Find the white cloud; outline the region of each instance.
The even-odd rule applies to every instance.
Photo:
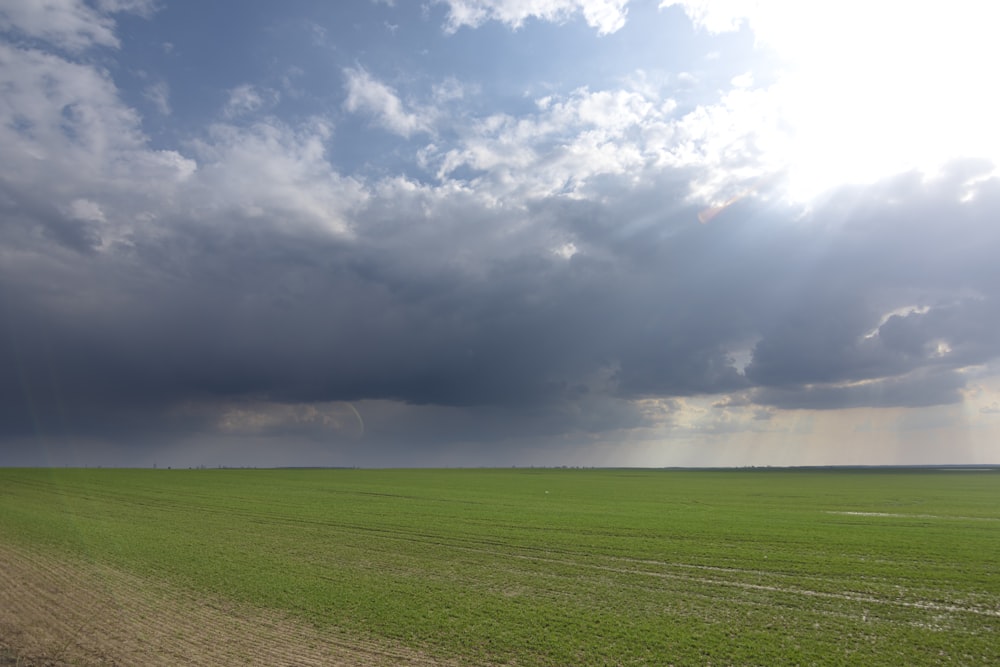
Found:
[[[368,72],[360,68],[348,68],[344,70],[348,96],[344,107],[352,113],[363,112],[370,113],[383,128],[407,138],[417,132],[426,132],[430,130],[430,114],[425,111],[408,111],[394,90],[371,76]]]
[[[47,41],[59,48],[72,52],[78,52],[93,46],[118,47],[120,43],[114,33],[115,23],[109,14],[123,12],[133,13],[148,16],[156,9],[153,0],[100,0],[96,9],[81,0],[0,0],[0,29],[17,31],[34,38]]]
[[[695,26],[713,33],[719,33],[737,30],[742,22],[762,3],[758,2],[748,2],[744,0],[663,0],[659,6],[660,10],[680,5]]]
[[[586,196],[591,179],[603,175],[638,175],[657,160],[657,143],[669,134],[668,119],[673,107],[632,90],[592,91],[582,87],[565,98],[546,97],[537,101],[538,112],[532,116],[518,117],[496,114],[477,120],[465,129],[459,145],[448,149],[431,146],[423,154],[425,166],[436,169],[438,178],[447,179],[463,168],[479,172],[474,183],[491,191],[494,197],[534,198],[560,194],[578,197]]]
[[[448,77],[443,81],[433,86],[433,98],[436,104],[441,104],[464,99],[467,93],[467,85],[452,77]],[[478,92],[478,87],[473,86],[473,91]]]
[[[622,28],[625,24],[628,0],[437,0],[447,4],[449,8],[446,26],[446,31],[453,32],[462,27],[477,27],[488,21],[498,21],[516,28],[522,26],[525,21],[532,18],[546,21],[561,22],[578,13],[582,14],[588,25],[597,29],[600,34],[611,34]]]
[[[87,244],[94,249],[104,249],[127,239],[134,229],[155,216],[151,211],[163,211],[181,184],[196,172],[196,163],[174,151],[149,149],[138,112],[123,103],[110,76],[102,70],[35,50],[16,49],[0,43],[0,86],[5,92],[0,98],[0,145],[4,146],[4,158],[0,163],[0,181],[34,206],[51,207],[69,218],[91,223]]]
[[[366,193],[354,179],[342,177],[326,159],[325,146],[331,135],[329,123],[314,119],[293,127],[268,118],[244,128],[225,123],[211,127],[207,135],[187,145],[194,158],[176,151],[153,150],[141,129],[141,116],[122,101],[110,75],[92,66],[71,62],[54,55],[0,44],[0,87],[5,91],[0,100],[0,145],[4,146],[4,158],[0,163],[0,182],[72,219],[91,223],[98,249],[106,249],[116,242],[127,243],[132,233],[152,233],[156,223],[182,215],[211,224],[222,224],[233,215],[256,218],[287,229],[312,228],[338,234],[346,233],[348,212],[365,201]],[[153,88],[155,102],[160,92],[165,103],[166,90]],[[237,99],[246,99],[254,91],[244,90]]]
[[[103,11],[109,13],[131,13],[146,17],[150,16],[157,10],[157,0],[98,0],[97,5]]]
[[[552,254],[567,260],[571,259],[578,251],[576,244],[572,242],[566,242],[550,250]]]
[[[703,203],[718,203],[739,195],[759,179],[778,173],[782,167],[781,158],[786,152],[788,136],[781,125],[781,111],[777,104],[779,100],[769,89],[741,89],[737,88],[724,95],[718,103],[696,107],[673,124],[673,142],[662,154],[663,164],[678,167],[692,167],[696,174],[691,191],[694,199]]]
[[[793,136],[782,124],[785,98],[779,85],[763,89],[753,87],[752,72],[736,77],[735,87],[713,103],[701,105],[679,116],[667,82],[652,83],[642,76],[618,89],[596,90],[581,88],[566,95],[550,95],[536,100],[536,112],[516,115],[501,113],[475,118],[453,117],[450,124],[458,139],[446,141],[439,137],[418,152],[418,165],[434,174],[441,184],[456,179],[488,205],[519,206],[530,200],[552,196],[599,199],[610,178],[624,188],[650,182],[665,170],[683,170],[692,176],[691,191],[693,201],[718,204],[751,189],[763,179],[783,172]],[[383,127],[407,137],[419,127],[430,128],[431,118],[444,113],[426,111],[431,107],[415,103],[407,110],[395,92],[362,70],[349,70],[349,110],[373,113]],[[438,107],[463,95],[463,89],[452,81],[435,87],[428,101]]]
[[[84,221],[101,222],[105,222],[106,218],[100,206],[96,202],[86,199],[81,198],[71,202],[67,212],[71,218]]]
[[[754,80],[752,72],[745,72],[743,74],[733,77],[730,83],[735,88],[749,88],[753,86]]]
[[[0,28],[8,30],[14,29],[32,37],[45,40],[70,51],[79,51],[94,45],[117,47],[119,43],[114,33],[115,23],[111,18],[97,11],[80,0],[35,0],[31,1],[3,0],[0,4]]]
[[[0,44],[0,86],[5,91],[0,101],[0,144],[5,147],[4,159],[0,165],[0,174],[13,183],[42,184],[53,193],[65,193],[71,200],[77,193],[116,189],[123,183],[147,182],[143,190],[182,180],[195,168],[173,151],[150,151],[141,129],[139,115],[121,101],[114,83],[106,72],[35,50],[23,50]]]
[[[367,196],[360,183],[340,175],[327,159],[325,145],[332,135],[330,124],[318,118],[293,126],[268,118],[243,127],[228,123],[215,125],[203,136],[187,143],[189,156],[176,151],[152,150],[142,129],[140,113],[124,103],[110,73],[91,65],[75,62],[50,53],[0,44],[0,143],[4,148],[4,159],[0,163],[0,181],[61,212],[64,217],[89,224],[98,249],[106,249],[136,233],[155,233],[155,224],[182,215],[211,224],[224,224],[233,216],[258,219],[286,229],[310,228],[338,234],[348,233],[348,212],[363,204]],[[21,23],[45,12],[46,35],[88,35],[89,43],[115,44],[111,21],[102,21],[94,9],[61,1],[40,3],[29,10],[15,4]],[[278,93],[245,84],[232,90],[222,114],[230,120],[245,116],[273,102]],[[169,86],[161,81],[146,88],[143,95],[161,113],[169,113]],[[107,11],[151,11],[150,3],[117,0],[99,5]],[[79,25],[87,25],[84,18],[108,29],[108,33],[72,31],[73,10],[79,14]],[[88,42],[81,38],[76,43],[84,47]]]
[[[197,217],[236,214],[241,217],[262,219],[268,223],[290,229],[303,225],[338,234],[349,233],[348,212],[363,204],[367,196],[359,183],[336,172],[326,158],[325,144],[331,136],[331,127],[318,118],[294,128],[271,118],[245,127],[226,124],[212,126],[209,136],[192,144],[200,163],[199,178],[189,185],[191,200],[188,206]]]
[[[171,111],[169,100],[170,89],[168,84],[163,80],[146,87],[143,94],[144,98],[148,100],[161,115],[170,115]]]
[[[243,84],[231,90],[227,101],[223,109],[223,115],[230,119],[252,113],[261,108],[267,101],[265,97],[272,99],[277,98],[277,93],[272,91],[265,91],[263,95],[261,90],[252,85]]]
[[[763,179],[780,172],[790,137],[781,124],[781,97],[769,89],[737,88],[723,95],[718,102],[699,106],[679,116],[676,102],[665,95],[665,89],[640,82],[629,88],[593,91],[583,87],[565,96],[547,96],[536,101],[537,113],[524,115],[493,114],[456,127],[461,138],[453,145],[430,144],[420,152],[421,165],[443,181],[459,177],[488,201],[519,202],[551,196],[599,199],[609,177],[626,189],[651,182],[660,173],[674,169],[689,174],[692,200],[703,204],[720,203],[748,190]]]

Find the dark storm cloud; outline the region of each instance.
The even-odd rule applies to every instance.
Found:
[[[846,385],[826,384],[784,387],[763,387],[752,390],[749,397],[753,403],[788,409],[834,409],[868,407],[922,407],[959,402],[962,398],[961,391],[967,381],[958,371],[931,369],[917,371],[909,375]]]
[[[948,383],[903,379],[916,370],[953,369],[986,362],[1000,354],[1000,345],[990,333],[1000,324],[996,264],[991,258],[1000,236],[992,220],[1000,203],[996,178],[982,183],[970,200],[961,201],[967,182],[985,166],[980,163],[955,164],[930,183],[912,174],[870,188],[844,189],[806,220],[823,242],[817,250],[805,249],[814,259],[793,277],[795,283],[785,291],[764,322],[746,374],[750,383],[806,394],[813,398],[800,401],[818,407],[838,407],[841,403],[864,404],[864,396],[872,396],[872,404],[923,405],[956,401],[955,385],[962,383],[956,376]],[[890,399],[878,398],[866,388],[807,390],[808,385],[884,379]]]
[[[997,182],[988,179],[966,203],[956,169],[929,187],[907,179],[842,192],[798,220],[794,211],[750,202],[735,206],[704,226],[689,208],[664,209],[651,190],[599,205],[541,203],[531,211],[485,212],[470,205],[458,207],[437,225],[413,207],[392,218],[373,205],[355,222],[356,238],[340,238],[249,219],[194,220],[179,218],[101,254],[51,239],[52,219],[6,201],[2,298],[4,326],[0,422],[5,433],[58,432],[111,436],[137,432],[196,432],[218,426],[210,406],[233,401],[284,403],[379,400],[470,411],[445,422],[460,438],[488,426],[492,438],[633,427],[649,422],[621,399],[741,392],[757,404],[791,408],[930,405],[957,401],[965,379],[958,369],[1000,357],[995,269]],[[573,238],[580,251],[567,260],[550,252],[552,235]],[[519,230],[489,242],[476,226],[489,225]],[[733,352],[753,346],[745,376],[736,366]],[[447,435],[424,424],[438,439]]]

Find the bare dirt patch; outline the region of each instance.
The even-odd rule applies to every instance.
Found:
[[[321,630],[279,614],[218,599],[207,598],[99,564],[71,560],[43,551],[0,545],[0,666],[124,665],[147,666],[203,665],[208,666],[251,665],[354,665],[368,667],[384,665],[435,666],[457,664],[439,660],[411,648],[328,630]]]

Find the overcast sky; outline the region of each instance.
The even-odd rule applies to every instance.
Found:
[[[0,0],[0,465],[432,465],[748,465],[1000,463],[1000,143],[994,3],[800,2],[659,2],[655,0],[286,0]]]

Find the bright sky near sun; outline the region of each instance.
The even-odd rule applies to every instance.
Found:
[[[999,97],[994,90],[999,4],[989,3],[574,0],[288,1],[0,0],[0,465],[748,465],[1000,462],[1000,262]]]
[[[771,88],[776,119],[787,129],[786,143],[776,142],[774,159],[788,166],[790,195],[806,200],[833,186],[850,182],[866,182],[915,168],[931,173],[952,159],[972,155],[996,159],[1000,154],[1000,137],[991,127],[1000,110],[1000,101],[987,84],[994,63],[1000,61],[1000,47],[990,32],[1000,17],[1000,8],[984,2],[954,2],[944,10],[934,3],[868,2],[821,3],[760,2],[743,11],[758,44],[775,49],[785,64],[779,84]],[[687,9],[708,31],[732,29],[747,2],[716,10],[697,2]]]

